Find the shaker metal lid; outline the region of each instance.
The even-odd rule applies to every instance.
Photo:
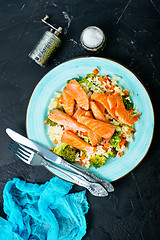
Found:
[[[102,30],[99,28],[95,26],[90,26],[86,28],[85,28],[81,34],[80,40],[83,47],[89,50],[90,49],[95,49],[96,52],[96,49],[105,42],[105,36]]]

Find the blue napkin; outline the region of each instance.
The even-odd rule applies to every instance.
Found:
[[[32,240],[30,239],[39,240],[80,240],[86,234],[86,224],[85,215],[88,211],[89,206],[85,195],[85,191],[68,194],[73,185],[54,176],[50,181],[42,185],[27,183],[17,178],[15,178],[7,183],[4,189],[3,197],[4,199],[4,211],[7,215],[8,221],[0,217],[0,240]]]

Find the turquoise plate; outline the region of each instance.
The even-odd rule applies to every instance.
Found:
[[[84,58],[79,58],[64,62],[47,73],[37,85],[33,92],[28,106],[26,118],[26,130],[29,138],[49,149],[54,146],[47,134],[47,127],[44,123],[48,113],[48,106],[51,100],[54,96],[55,91],[60,91],[66,84],[67,80],[76,77],[76,75],[82,76],[92,72],[95,67],[99,67],[101,75],[111,74],[116,74],[122,77],[119,84],[125,88],[133,92],[132,99],[137,109],[142,115],[139,121],[135,123],[135,128],[136,132],[134,136],[134,142],[129,144],[129,150],[120,158],[111,158],[107,160],[106,164],[98,169],[92,167],[88,170],[100,177],[109,181],[114,181],[124,176],[136,167],[145,156],[150,146],[152,139],[154,127],[154,117],[152,105],[148,94],[142,84],[132,72],[120,64],[109,59],[94,57],[86,57]],[[54,173],[64,179],[69,180],[69,179],[59,172],[54,171]]]

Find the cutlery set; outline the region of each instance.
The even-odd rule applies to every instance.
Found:
[[[9,146],[9,150],[21,160],[30,165],[35,166],[43,166],[48,170],[52,172],[51,168],[52,170],[53,168],[53,174],[55,169],[67,176],[71,179],[70,182],[74,183],[87,189],[91,194],[95,196],[104,197],[108,195],[108,192],[112,192],[115,190],[114,189],[111,183],[105,180],[103,180],[99,178],[95,175],[88,171],[80,168],[66,161],[59,156],[50,151],[42,146],[12,130],[8,128],[7,127],[6,132],[8,135],[12,140],[12,141]]]

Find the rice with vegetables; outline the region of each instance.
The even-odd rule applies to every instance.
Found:
[[[94,147],[94,151],[92,152],[81,150],[62,141],[64,133],[68,130],[68,126],[66,126],[50,119],[48,114],[45,124],[48,124],[48,133],[50,140],[57,146],[50,150],[61,156],[65,159],[70,162],[76,162],[85,167],[88,168],[91,166],[98,168],[106,163],[109,157],[122,157],[124,153],[128,150],[128,144],[134,141],[134,135],[135,131],[133,125],[129,125],[125,123],[116,118],[104,108],[103,114],[103,118],[105,118],[106,122],[114,127],[114,133],[110,139],[106,140],[106,138],[99,136],[98,143]],[[94,69],[93,73],[85,75],[83,78],[77,77],[76,80],[81,87],[85,92],[89,100],[89,101],[95,93],[100,93],[106,96],[111,96],[119,93],[123,101],[125,108],[134,119],[138,120],[140,114],[137,114],[135,107],[132,102],[129,91],[125,89],[118,85],[121,81],[121,77],[114,75],[109,75],[101,76],[98,69]],[[65,113],[64,98],[62,92],[56,92],[55,97],[51,99],[49,106],[49,111],[51,114],[53,110],[56,109]],[[92,145],[88,133],[77,130],[74,134],[86,143]],[[88,109],[87,114],[91,113],[90,118],[97,119],[91,110],[92,109]],[[78,107],[78,102],[75,101],[74,109],[74,113]],[[75,117],[73,115],[68,117]],[[69,84],[70,80],[66,83]],[[98,104],[96,107],[100,107]],[[73,131],[70,128],[69,131]],[[92,101],[96,102],[97,105],[97,101]]]

